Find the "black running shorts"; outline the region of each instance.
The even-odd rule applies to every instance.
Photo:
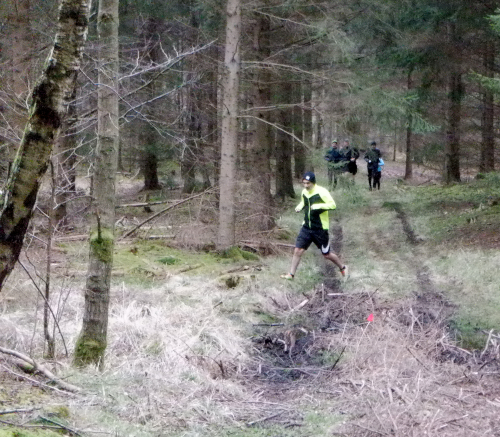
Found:
[[[307,250],[313,242],[321,251],[323,255],[327,255],[330,251],[329,239],[329,235],[327,230],[312,230],[307,228],[303,226],[300,231],[297,237],[295,247]]]

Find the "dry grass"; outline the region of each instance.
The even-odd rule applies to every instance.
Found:
[[[59,340],[57,361],[44,362],[40,321],[42,302],[25,274],[17,270],[0,296],[0,345],[30,354],[69,382],[84,387],[84,393],[70,396],[46,387],[24,391],[35,383],[23,380],[10,357],[0,356],[2,386],[0,390],[2,409],[62,405],[70,407],[70,425],[85,435],[217,437],[382,436],[500,436],[500,361],[496,330],[484,350],[473,352],[461,350],[447,334],[445,319],[451,307],[434,289],[418,298],[405,290],[421,289],[414,272],[423,254],[413,255],[401,233],[401,226],[385,211],[364,230],[360,230],[364,217],[357,216],[344,223],[344,255],[357,263],[343,289],[329,290],[322,286],[310,287],[322,268],[310,254],[300,266],[300,276],[292,285],[275,279],[289,266],[290,258],[266,259],[263,267],[246,275],[237,288],[224,288],[218,280],[221,267],[198,276],[173,273],[177,266],[156,276],[154,281],[138,272],[134,281],[116,276],[112,289],[108,347],[103,371],[72,368]],[[59,266],[54,272],[54,308],[61,310],[60,326],[71,353],[82,319],[85,259],[82,248],[70,267]],[[194,225],[175,228],[179,247],[194,247],[214,229],[205,210],[212,208],[207,199],[177,213]],[[285,352],[283,342],[289,329],[304,329],[308,332],[296,340],[292,353]],[[446,266],[436,265],[432,271],[439,283],[450,276]],[[155,225],[173,226],[180,221],[167,216]],[[296,227],[295,219],[282,219],[291,228]],[[34,262],[43,261],[34,251],[31,257]],[[369,313],[374,313],[374,322],[365,321]],[[239,265],[224,264],[222,271]],[[383,270],[391,270],[389,280]]]
[[[443,436],[487,436],[492,434],[499,424],[499,413],[498,394],[500,390],[498,375],[479,370],[479,365],[468,369],[443,359],[445,349],[454,351],[453,346],[447,346],[442,327],[431,325],[422,330],[406,329],[389,316],[379,319],[367,326],[336,336],[337,344],[344,344],[349,355],[348,363],[341,367],[333,382],[341,391],[342,406],[352,417],[339,433],[344,435],[355,436],[387,435],[408,436],[438,435]]]

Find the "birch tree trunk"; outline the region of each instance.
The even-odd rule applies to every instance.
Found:
[[[118,18],[118,0],[100,0],[98,18],[99,52],[98,125],[97,148],[94,169],[94,191],[93,208],[95,219],[91,226],[89,258],[85,295],[85,305],[82,329],[76,343],[74,361],[76,365],[96,364],[102,369],[105,349],[107,345],[107,333],[109,298],[114,245],[115,201],[115,184],[119,143],[118,112]]]
[[[66,110],[65,103],[72,90],[73,78],[80,67],[81,54],[86,40],[88,21],[89,0],[62,0],[59,12],[58,27],[53,49],[47,61],[42,78],[33,91],[29,119],[6,186],[6,192],[0,216],[0,290],[19,257],[25,235],[31,218],[41,180],[47,169],[51,153],[62,123],[62,119]]]
[[[224,82],[223,95],[221,151],[220,177],[219,181],[220,185],[219,225],[218,236],[218,250],[227,249],[235,244],[235,210],[234,206],[235,198],[236,167],[238,147],[238,119],[237,121],[240,65],[241,6],[241,0],[227,0],[227,13]]]

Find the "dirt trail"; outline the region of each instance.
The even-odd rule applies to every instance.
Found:
[[[332,414],[347,414],[344,425],[335,430],[339,436],[372,436],[381,435],[410,436],[430,435],[475,437],[500,436],[499,404],[500,383],[491,379],[500,369],[500,363],[454,346],[447,335],[447,321],[455,309],[438,289],[425,262],[424,241],[416,233],[402,203],[384,203],[392,209],[412,250],[400,258],[406,270],[415,272],[414,281],[407,286],[414,294],[400,301],[389,301],[379,297],[376,292],[343,292],[341,279],[334,265],[317,256],[323,272],[323,281],[315,289],[303,293],[309,302],[300,310],[304,316],[302,325],[308,332],[297,339],[291,352],[286,352],[282,344],[287,341],[283,333],[267,333],[260,349],[260,374],[252,382],[266,394],[266,402],[279,402],[289,407],[285,416],[279,408],[267,410],[266,423],[289,423],[299,427],[304,423],[303,410],[311,398],[335,407]],[[331,222],[332,250],[342,255],[344,230],[341,222]],[[365,316],[372,312],[376,314],[377,322],[370,327]],[[392,169],[385,177],[400,178],[399,171]],[[468,397],[467,403],[462,398],[465,391]],[[390,197],[381,191],[381,198]],[[327,353],[332,358],[325,361]],[[379,244],[370,240],[369,244]]]

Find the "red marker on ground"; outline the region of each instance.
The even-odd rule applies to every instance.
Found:
[[[367,318],[368,323],[369,322],[373,322],[374,318],[374,316],[372,312]]]

